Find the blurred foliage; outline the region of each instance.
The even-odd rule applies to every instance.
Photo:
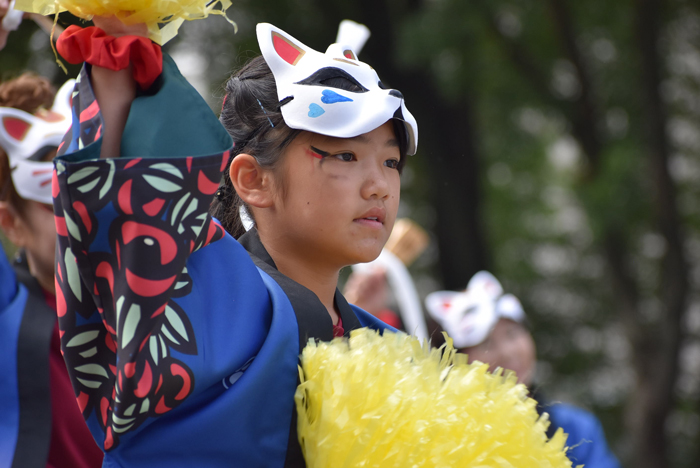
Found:
[[[539,351],[539,382],[551,398],[570,401],[592,410],[601,418],[613,450],[629,467],[642,451],[630,434],[630,401],[639,388],[633,361],[640,359],[621,314],[620,292],[612,278],[607,242],[612,231],[616,234],[625,265],[638,289],[639,323],[651,331],[664,326],[663,279],[666,253],[673,249],[660,230],[655,171],[651,158],[638,17],[644,1],[484,0],[385,0],[346,2],[338,0],[238,1],[228,13],[240,26],[237,36],[221,17],[184,25],[180,36],[165,46],[216,112],[221,106],[222,86],[230,72],[258,53],[253,26],[262,21],[273,23],[320,51],[333,41],[339,19],[348,18],[372,25],[373,35],[361,56],[407,96],[407,104],[422,125],[419,153],[410,159],[403,181],[402,216],[410,216],[435,233],[436,242],[417,263],[415,273],[421,290],[463,284],[479,268],[487,267],[526,305]],[[690,284],[683,316],[677,370],[670,376],[674,390],[670,407],[659,429],[669,442],[667,467],[688,468],[700,465],[700,241],[698,200],[700,177],[700,5],[691,1],[669,0],[660,4],[658,43],[660,92],[664,105],[669,148],[668,168],[674,187]],[[60,82],[64,78],[56,66],[45,34],[26,21],[0,54],[3,78],[29,67]],[[447,211],[479,227],[484,239],[469,246],[481,255],[476,261],[466,260],[438,231]],[[458,185],[461,176],[467,185],[476,179],[478,211],[467,211],[460,201],[442,195],[443,185]],[[448,170],[454,162],[441,153],[465,142],[465,152],[454,156],[473,160],[474,174]],[[451,254],[462,268],[457,277],[446,277],[442,254]],[[452,108],[469,117],[454,132]],[[562,5],[568,13],[568,24],[555,14]],[[594,106],[583,116],[586,99]]]

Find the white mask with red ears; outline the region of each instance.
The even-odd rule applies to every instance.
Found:
[[[15,108],[0,107],[0,146],[8,155],[13,183],[17,192],[22,198],[52,205],[51,183],[53,163],[41,161],[47,152],[57,148],[71,125],[71,97],[76,80],[68,80],[58,91],[50,111],[40,110],[34,115]]]
[[[288,127],[340,138],[350,138],[372,131],[391,119],[398,119],[404,123],[408,140],[407,154],[415,154],[418,138],[417,123],[406,107],[402,94],[396,90],[384,88],[373,68],[358,60],[351,47],[332,43],[324,54],[309,48],[278,28],[266,23],[259,23],[256,30],[258,40],[263,57],[274,75],[283,118]],[[354,91],[331,86],[326,82],[334,78],[344,80]]]
[[[440,291],[429,294],[425,299],[426,308],[430,314],[441,326],[453,340],[455,347],[460,348],[475,346],[486,340],[500,318],[505,318],[520,323],[525,321],[524,309],[518,299],[511,294],[504,294],[500,282],[491,274],[485,271],[480,271],[473,276],[464,292]]]

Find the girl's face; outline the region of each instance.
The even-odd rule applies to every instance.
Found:
[[[489,364],[492,371],[498,367],[514,371],[518,378],[518,382],[530,386],[534,377],[536,358],[535,344],[529,331],[521,324],[508,319],[500,319],[487,339],[480,344],[472,347],[464,348],[462,351],[468,354],[470,362],[476,360]]]
[[[338,268],[351,264],[372,261],[379,255],[392,229],[398,209],[400,192],[400,175],[397,168],[401,157],[392,122],[389,121],[374,130],[354,138],[342,139],[304,132],[291,143],[282,159],[275,182],[274,224],[269,225],[265,238],[274,238],[276,247],[290,249],[287,253],[318,266]]]

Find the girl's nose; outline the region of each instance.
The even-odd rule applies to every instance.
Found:
[[[362,197],[369,200],[373,198],[382,199],[389,197],[389,184],[385,174],[381,167],[377,167],[374,164],[368,171],[361,189],[361,193]]]

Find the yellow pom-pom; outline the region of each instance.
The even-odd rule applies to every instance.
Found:
[[[381,335],[369,329],[352,331],[350,340],[336,339],[329,343],[309,343],[302,353],[301,382],[295,396],[298,413],[298,431],[300,444],[309,468],[334,467],[441,467],[488,467],[549,468],[572,467],[565,453],[566,436],[560,428],[551,440],[547,439],[548,418],[537,414],[535,401],[527,397],[527,390],[511,375],[490,374],[487,365],[480,363],[467,364],[465,355],[457,354],[450,341],[440,350],[432,350],[408,335],[388,333]]]
[[[89,20],[96,16],[117,16],[125,25],[144,23],[148,26],[150,39],[159,44],[164,44],[174,37],[182,23],[186,20],[195,20],[205,18],[212,14],[217,14],[226,17],[225,12],[231,5],[231,0],[17,0],[15,8],[19,10],[46,15],[68,11],[78,17]],[[227,18],[230,23],[235,27],[235,23]]]

